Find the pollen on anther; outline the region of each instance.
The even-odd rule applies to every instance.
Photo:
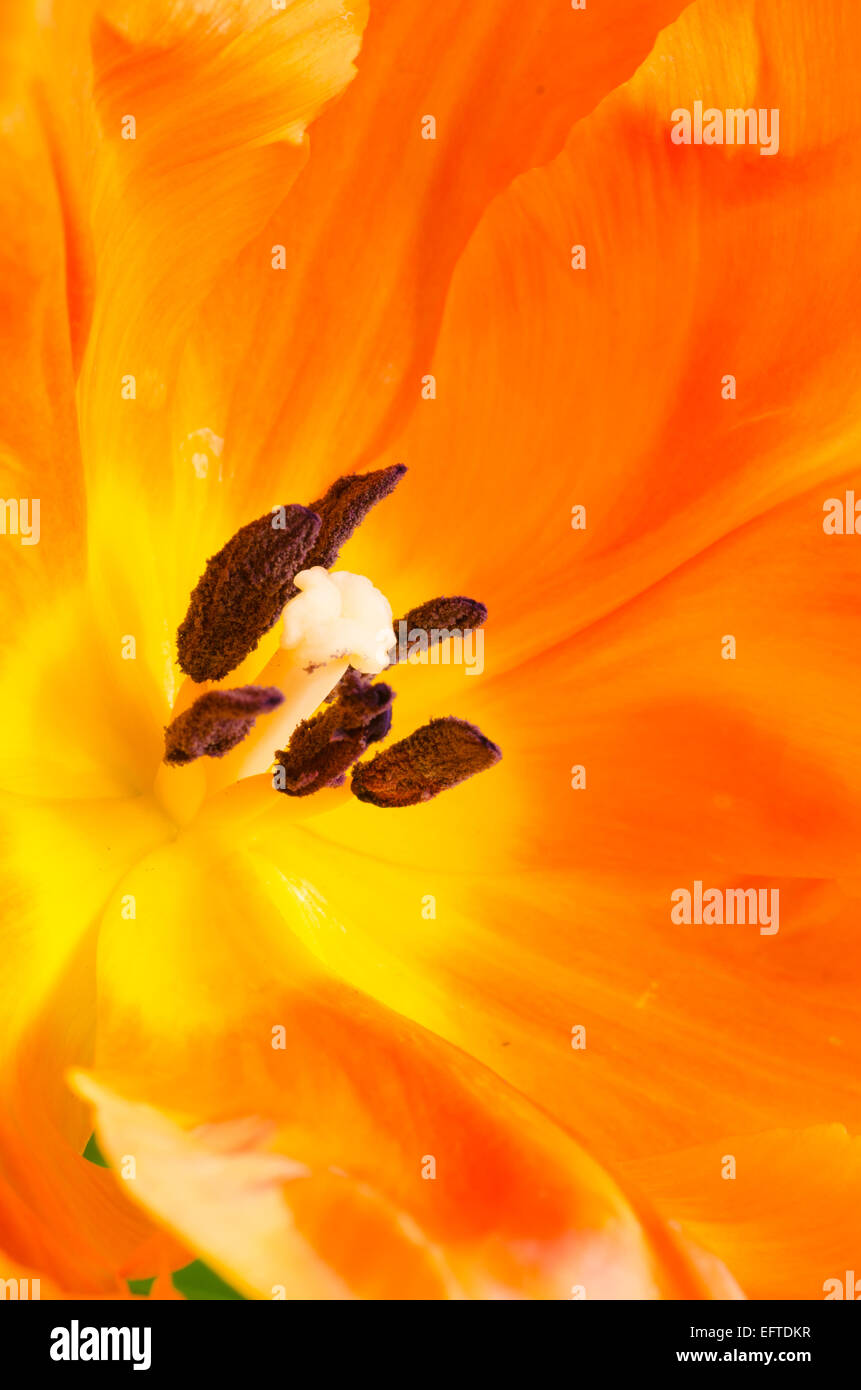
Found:
[[[342,476],[333,483],[324,496],[311,505],[311,510],[321,517],[321,530],[305,567],[321,566],[329,570],[337,559],[340,549],[350,538],[372,508],[391,493],[407,471],[405,465],[396,464],[365,474],[353,474]]]
[[[353,769],[351,789],[359,800],[384,808],[406,807],[426,801],[472,776],[491,767],[502,758],[501,750],[477,728],[466,721],[452,717],[437,718]]]
[[[343,785],[348,769],[366,750],[369,745],[386,737],[391,727],[394,693],[390,686],[382,682],[374,684],[368,677],[349,671],[332,693],[326,706],[296,728],[287,749],[275,754],[282,773],[276,784],[276,789],[292,796],[306,796],[323,788]]]
[[[239,665],[256,647],[261,637],[273,626],[294,591],[293,578],[303,567],[320,531],[321,519],[311,510],[296,504],[282,507],[242,527],[208,563],[191,596],[188,611],[176,634],[179,665],[196,682],[220,680]]]
[[[207,691],[165,729],[165,762],[175,766],[185,765],[203,756],[220,758],[243,741],[259,715],[272,711],[283,703],[284,695],[275,687],[246,686],[230,690]]]
[[[393,624],[399,639],[389,655],[390,664],[395,664],[405,653],[399,637],[403,636],[409,641],[410,634],[418,632],[427,634],[428,644],[433,645],[450,637],[471,632],[482,626],[488,615],[488,610],[483,603],[465,596],[443,596],[425,602],[410,610],[404,617]]]

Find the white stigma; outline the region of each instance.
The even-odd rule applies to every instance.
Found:
[[[287,603],[283,611],[282,647],[292,653],[303,667],[323,665],[336,661],[350,665],[363,674],[376,675],[388,665],[388,654],[396,640],[392,625],[392,609],[387,599],[366,577],[345,571],[328,572],[320,565],[296,574],[294,582],[300,593]]]

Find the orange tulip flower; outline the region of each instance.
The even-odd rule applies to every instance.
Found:
[[[618,0],[600,5],[392,0],[347,9],[337,0],[12,1],[0,20],[2,465],[4,917],[0,1052],[0,1265],[84,1296],[116,1296],[139,1274],[162,1274],[198,1256],[246,1296],[266,1298],[817,1298],[857,1260],[859,963],[854,937],[861,817],[854,709],[855,538],[822,525],[852,485],[858,414],[854,354],[860,295],[852,211],[859,170],[854,74],[861,51],[861,15],[846,1],[764,0]],[[485,645],[441,642],[386,668],[397,626],[480,629]],[[96,1172],[81,1155],[93,1129],[114,1172]]]

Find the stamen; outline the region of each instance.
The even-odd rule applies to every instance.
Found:
[[[406,652],[401,650],[403,636],[408,642],[410,633],[417,631],[427,634],[428,646],[434,646],[453,632],[466,633],[481,627],[487,618],[487,607],[480,602],[464,596],[452,596],[435,598],[417,606],[394,624],[399,641],[389,654],[389,664],[395,664]]]
[[[294,590],[293,579],[302,568],[321,530],[321,520],[313,511],[299,505],[282,506],[241,528],[215,556],[211,557],[192,594],[188,611],[177,633],[178,660],[182,670],[197,682],[220,680],[244,660],[279,617]]]
[[[221,758],[243,740],[254,724],[256,716],[270,711],[282,704],[284,697],[276,687],[261,687],[252,685],[229,690],[210,691],[202,695],[165,729],[165,762],[174,765],[183,765],[202,757]]]
[[[293,734],[287,749],[276,753],[276,759],[283,772],[274,774],[273,783],[276,789],[292,796],[305,796],[324,788],[343,785],[349,767],[364,753],[369,745],[387,736],[391,727],[394,692],[386,683],[373,684],[366,676],[348,672],[342,679],[335,697],[327,707],[299,725]]]
[[[298,573],[294,579],[300,592],[285,606],[282,644],[258,676],[259,683],[281,688],[286,700],[274,720],[254,731],[240,750],[227,759],[212,777],[215,784],[256,775],[271,767],[277,749],[286,749],[297,725],[311,717],[332,692],[349,665],[373,676],[387,665],[387,653],[394,640],[389,603],[367,578],[341,570],[328,574],[321,566]]]
[[[371,509],[392,492],[406,471],[405,465],[398,464],[363,475],[346,475],[335,481],[324,496],[311,506],[311,510],[320,516],[322,524],[319,536],[307,561],[307,567],[320,566],[327,570],[332,567],[342,546],[346,543]]]
[[[501,750],[470,723],[452,716],[433,720],[407,737],[379,753],[367,762],[358,764],[352,774],[351,789],[359,800],[381,807],[403,807],[427,801],[441,792],[494,765],[502,756]]]

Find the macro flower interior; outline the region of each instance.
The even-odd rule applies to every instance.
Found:
[[[0,15],[0,556],[3,608],[0,743],[0,1278],[47,1300],[539,1300],[710,1301],[855,1299],[861,1233],[859,608],[861,255],[859,248],[861,10],[854,0],[473,0],[282,0],[6,0]]]

